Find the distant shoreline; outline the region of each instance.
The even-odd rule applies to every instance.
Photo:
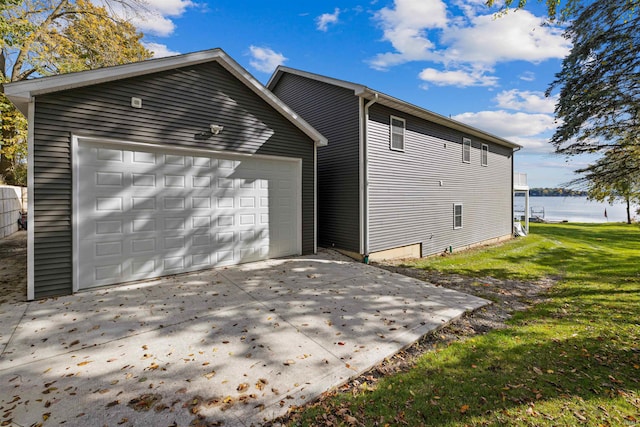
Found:
[[[585,197],[588,195],[586,191],[573,190],[564,188],[529,188],[529,196],[542,197]],[[521,193],[517,193],[516,196],[521,197],[524,195]]]

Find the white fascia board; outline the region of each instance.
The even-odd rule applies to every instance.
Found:
[[[26,114],[26,104],[35,96],[123,79],[162,71],[212,61],[226,54],[220,49],[213,49],[186,54],[161,58],[91,70],[26,80],[4,84],[5,94],[22,112]],[[20,105],[24,105],[24,112]]]
[[[409,103],[377,91],[367,88],[363,89],[365,90],[355,94],[363,97],[368,100],[378,96],[378,103],[406,113],[459,131],[472,136],[478,137],[502,146],[516,150],[522,148],[520,145],[465,124]]]
[[[29,102],[36,96],[76,88],[119,80],[207,62],[216,61],[295,125],[315,142],[317,146],[327,145],[327,139],[318,132],[269,91],[243,68],[221,49],[213,49],[203,51],[121,65],[86,71],[41,78],[5,84],[4,88],[5,94],[23,114],[27,115]]]
[[[304,71],[283,66],[279,66],[270,79],[267,86],[270,90],[273,90],[284,73],[287,73],[304,77],[332,85],[349,89],[354,91],[354,95],[365,98],[367,101],[372,99],[377,95],[379,96],[378,103],[429,121],[472,135],[509,148],[516,149],[521,148],[521,146],[512,142],[470,126],[393,97],[377,91],[362,85],[317,74]]]
[[[242,82],[275,109],[290,120],[295,125],[315,142],[316,146],[327,146],[328,140],[317,131],[313,127],[278,98],[266,87],[256,80],[253,76],[223,51],[221,56],[223,60],[219,62],[223,67]]]
[[[352,90],[357,94],[363,91],[367,88],[361,85],[342,80],[329,77],[280,65],[277,68],[267,84],[267,88],[273,90],[279,80],[284,73],[287,73],[300,76],[332,85]]]

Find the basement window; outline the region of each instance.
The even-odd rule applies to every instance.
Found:
[[[463,227],[463,205],[461,204],[454,204],[453,207],[453,228],[456,229],[462,229]]]
[[[470,163],[471,149],[471,140],[467,138],[463,138],[462,151],[462,161],[465,163]]]
[[[390,149],[396,151],[404,151],[405,135],[405,130],[406,124],[405,120],[397,117],[391,116],[390,119]]]

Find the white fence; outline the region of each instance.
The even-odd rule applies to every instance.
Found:
[[[0,238],[3,238],[12,234],[18,231],[18,220],[21,214],[21,211],[26,212],[27,210],[27,191],[26,187],[8,186],[0,185]]]

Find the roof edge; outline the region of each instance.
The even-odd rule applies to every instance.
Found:
[[[163,71],[188,66],[215,61],[242,82],[314,141],[317,146],[327,145],[327,139],[274,95],[247,71],[220,48],[208,50],[120,65],[91,70],[15,82],[3,85],[5,96],[26,116],[29,104],[35,96],[104,83]]]
[[[522,146],[506,139],[469,125],[423,108],[375,90],[366,87],[365,90],[357,95],[363,97],[368,100],[374,99],[377,94],[379,103],[401,111],[403,111],[438,124],[452,128],[470,135],[482,138],[486,140],[518,151]]]
[[[326,76],[301,70],[280,65],[279,65],[267,84],[267,88],[273,90],[284,73],[287,73],[296,75],[319,81],[348,89],[353,90],[356,95],[364,91],[366,87],[362,85]]]
[[[273,90],[284,73],[293,74],[337,86],[353,90],[355,95],[370,100],[378,96],[378,102],[389,107],[399,110],[444,126],[452,128],[476,137],[480,137],[496,144],[513,149],[520,149],[522,146],[490,133],[439,114],[418,106],[383,93],[362,85],[313,73],[280,65],[276,70],[268,82],[267,87],[271,90]]]

